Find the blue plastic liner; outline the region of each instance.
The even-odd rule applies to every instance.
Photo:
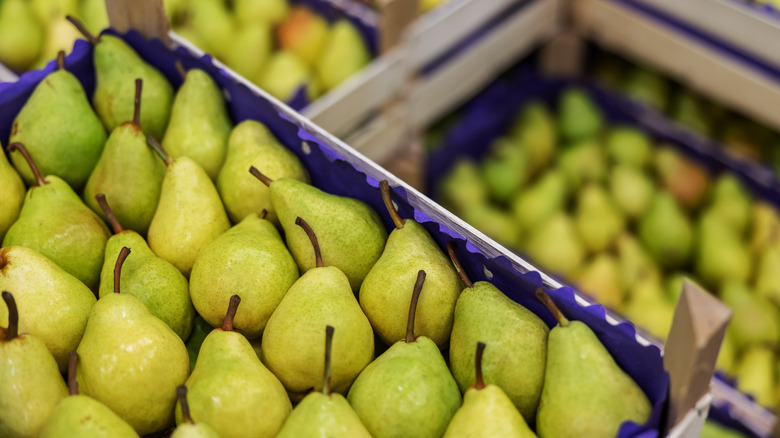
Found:
[[[145,60],[163,72],[176,88],[183,82],[175,67],[175,60],[181,61],[185,68],[200,68],[210,74],[226,94],[229,112],[235,124],[247,119],[258,120],[266,125],[280,141],[301,159],[310,172],[313,184],[329,193],[357,198],[371,205],[380,215],[388,232],[393,229],[393,223],[383,204],[377,181],[349,162],[346,157],[329,146],[330,140],[310,131],[285,110],[256,95],[212,64],[210,56],[198,58],[182,48],[170,50],[159,41],[147,41],[134,31],[123,37]],[[636,341],[634,326],[628,322],[613,326],[605,320],[605,308],[599,305],[582,306],[577,303],[572,289],[564,287],[556,290],[548,291],[567,317],[584,322],[590,326],[621,367],[634,379],[645,392],[653,405],[652,416],[644,426],[626,422],[620,429],[619,437],[656,437],[667,398],[669,381],[663,366],[660,351],[656,346],[643,346]],[[534,296],[535,289],[542,285],[541,276],[535,272],[520,274],[506,257],[489,258],[444,224],[435,222],[421,210],[413,208],[407,201],[407,193],[401,188],[396,188],[394,197],[402,218],[413,218],[422,224],[442,248],[450,241],[456,241],[458,255],[472,281],[490,280],[510,297],[531,310],[552,326],[555,322],[552,316]],[[37,84],[55,68],[51,62],[44,70],[24,74],[17,83],[0,85],[0,141],[7,142],[13,120]],[[84,41],[78,41],[72,53],[66,59],[66,68],[78,76],[89,96],[94,88],[94,75],[91,57],[92,47]]]

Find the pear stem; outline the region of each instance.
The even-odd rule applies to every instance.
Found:
[[[178,400],[180,404],[182,415],[183,422],[190,424],[196,424],[195,423],[191,416],[187,398],[187,388],[185,385],[181,385],[176,388]]]
[[[77,366],[79,359],[78,353],[72,350],[69,354],[68,367],[68,390],[69,396],[74,396],[79,395],[79,386],[76,378]]]
[[[270,186],[273,181],[273,180],[268,177],[260,172],[258,169],[253,166],[251,166],[249,170],[250,173],[262,182],[267,186]]]
[[[474,288],[473,284],[467,275],[455,253],[455,241],[449,241],[446,246],[448,254],[462,282],[469,288]]]
[[[8,152],[19,151],[23,155],[35,177],[36,181],[36,186],[42,186],[49,183],[45,180],[41,174],[39,169],[27,150],[22,143],[14,142],[8,146]]]
[[[486,385],[483,378],[482,363],[483,355],[486,344],[482,342],[478,342],[477,345],[475,357],[475,373],[476,379],[473,388],[478,389],[483,389]]]
[[[182,78],[186,80],[187,75],[187,71],[183,65],[180,60],[177,59],[175,62],[175,68]]]
[[[417,305],[426,276],[425,270],[419,270],[414,287],[409,309],[406,332],[406,343],[410,343],[415,342],[416,338],[414,332],[414,328]]]
[[[331,395],[332,361],[332,347],[334,331],[334,327],[329,325],[326,326],[325,351],[325,356],[323,380],[323,394],[329,396]]]
[[[241,299],[238,295],[233,295],[230,299],[228,309],[226,315],[223,320],[222,329],[224,331],[233,331],[233,324],[237,309]]]
[[[172,160],[167,152],[157,139],[152,136],[147,136],[147,142],[164,162],[167,166],[171,164]]]
[[[133,124],[140,127],[141,99],[142,88],[143,82],[141,78],[137,78],[135,81],[135,94],[134,103]]]
[[[15,300],[12,294],[7,291],[2,291],[2,297],[6,304],[8,309],[8,326],[5,332],[5,341],[10,341],[18,336],[18,321],[19,317],[18,310]]]
[[[118,234],[124,231],[123,227],[121,225],[118,221],[110,207],[107,201],[105,194],[99,193],[94,196],[97,202],[101,209],[107,217],[112,227],[114,234]]]
[[[263,209],[258,215],[259,218],[262,219],[266,219],[268,213],[267,209]]]
[[[403,228],[404,224],[404,220],[400,216],[394,206],[391,197],[389,182],[386,180],[382,180],[379,184],[380,189],[384,203],[397,229]]]
[[[57,70],[65,70],[65,52],[61,50],[57,54]]]
[[[319,268],[324,267],[323,261],[321,256],[321,252],[317,237],[312,229],[306,221],[300,217],[296,217],[295,224],[301,227],[305,231],[309,238],[311,242],[314,249],[315,259],[315,266]]]
[[[101,39],[93,35],[84,25],[79,19],[70,15],[66,15],[66,19],[72,23],[76,28],[85,38],[88,42],[94,45],[98,44]]]
[[[560,326],[565,327],[569,325],[569,320],[565,317],[549,295],[546,293],[542,287],[538,287],[535,293],[538,299],[546,306],[556,319]]]
[[[129,247],[123,247],[120,252],[116,261],[113,273],[114,275],[114,293],[120,293],[120,279],[122,266],[126,259],[129,255],[131,251]]]

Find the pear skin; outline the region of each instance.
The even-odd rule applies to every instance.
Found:
[[[322,86],[326,91],[334,88],[359,71],[370,62],[371,57],[363,37],[355,26],[348,19],[340,19],[333,23],[315,67]]]
[[[0,154],[0,186],[0,191],[4,194],[0,203],[0,242],[3,239],[7,231],[17,219],[21,210],[25,196],[26,190],[21,178],[14,168],[10,164],[4,154]],[[3,147],[0,143],[0,151]]]
[[[187,387],[182,385],[177,388],[177,392],[182,418],[182,420],[176,428],[170,438],[219,438],[219,435],[209,426],[205,423],[201,422],[197,423],[192,419],[189,410],[189,405],[187,399]]]
[[[20,70],[27,69],[35,60],[42,48],[45,31],[35,15],[34,11],[31,7],[30,2],[23,0],[7,0],[0,3],[0,60],[9,67]]]

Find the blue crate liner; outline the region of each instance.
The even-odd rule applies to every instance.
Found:
[[[447,130],[440,145],[431,152],[426,162],[425,181],[427,194],[432,197],[438,188],[438,183],[460,157],[470,157],[479,161],[488,151],[492,142],[507,132],[518,112],[527,102],[534,100],[542,101],[550,108],[555,108],[560,93],[569,87],[577,86],[585,90],[597,104],[610,124],[631,125],[642,129],[658,142],[672,145],[707,168],[712,174],[726,171],[734,174],[758,197],[780,207],[780,185],[771,171],[757,164],[751,164],[733,157],[713,141],[706,139],[667,119],[658,112],[606,89],[589,80],[577,80],[544,78],[527,68],[520,68],[493,83],[469,101],[460,109],[458,122]],[[723,424],[753,436],[759,436],[736,417],[727,403],[711,407],[710,417]],[[733,380],[716,373],[715,378],[736,388]]]
[[[349,151],[334,146],[331,140],[310,129],[288,109],[274,106],[271,102],[253,93],[246,87],[215,66],[209,56],[198,58],[182,48],[171,50],[157,40],[147,41],[134,31],[121,36],[148,62],[164,73],[176,88],[183,82],[175,67],[175,60],[181,61],[185,68],[199,68],[209,73],[226,94],[230,114],[235,124],[250,118],[264,123],[282,143],[298,156],[307,167],[315,185],[330,193],[357,198],[369,204],[379,213],[387,229],[393,230],[393,223],[383,204],[376,180],[348,161]],[[651,418],[643,426],[628,422],[621,426],[619,437],[656,437],[667,398],[669,381],[663,366],[660,351],[656,346],[643,346],[636,341],[634,327],[631,323],[610,324],[605,317],[605,309],[599,305],[583,306],[577,303],[573,289],[547,290],[568,317],[585,322],[590,326],[621,367],[638,383],[648,396],[653,406]],[[543,284],[538,272],[519,273],[507,257],[489,258],[445,224],[436,223],[425,212],[410,205],[406,191],[399,187],[393,190],[402,217],[415,219],[425,227],[442,248],[450,241],[456,241],[457,251],[465,269],[473,281],[490,280],[510,297],[539,315],[549,326],[554,324],[553,317],[534,296],[535,289]],[[13,120],[37,84],[55,68],[52,62],[45,69],[24,74],[17,83],[0,84],[0,141],[7,143]],[[89,96],[94,90],[94,74],[91,56],[92,46],[79,40],[66,60],[67,69],[77,75]]]

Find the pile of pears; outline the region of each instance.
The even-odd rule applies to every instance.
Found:
[[[290,102],[302,88],[309,102],[335,87],[369,63],[371,55],[365,40],[354,24],[344,17],[330,23],[318,13],[300,4],[291,4],[286,0],[165,0],[164,4],[171,21],[172,30],[216,58],[241,75],[282,101]]]
[[[131,436],[172,433],[172,437],[375,436],[519,436],[523,437],[614,436],[624,421],[647,422],[652,403],[584,323],[568,319],[542,289],[537,292],[559,323],[552,329],[539,317],[486,281],[471,283],[456,254],[469,254],[462,243],[449,242],[445,252],[422,224],[399,215],[390,185],[384,180],[372,194],[382,200],[392,221],[391,231],[369,204],[314,188],[304,163],[259,121],[245,120],[234,127],[220,89],[205,71],[178,66],[185,82],[177,89],[120,38],[92,35],[78,19],[68,17],[94,47],[95,91],[90,100],[59,52],[56,71],[42,80],[16,116],[0,165],[0,239],[0,437]]]
[[[520,109],[508,131],[492,143],[481,162],[461,158],[438,184],[438,200],[465,220],[503,244],[527,254],[542,269],[561,275],[604,305],[620,313],[658,339],[667,338],[675,307],[685,276],[715,294],[735,312],[719,357],[719,368],[736,377],[740,388],[754,395],[764,406],[775,406],[780,399],[780,370],[776,351],[780,338],[780,220],[776,207],[753,197],[740,180],[730,173],[712,174],[670,145],[659,144],[635,126],[607,126],[604,116],[586,92],[578,88],[569,88],[559,95],[556,115],[542,102],[530,102]]]

